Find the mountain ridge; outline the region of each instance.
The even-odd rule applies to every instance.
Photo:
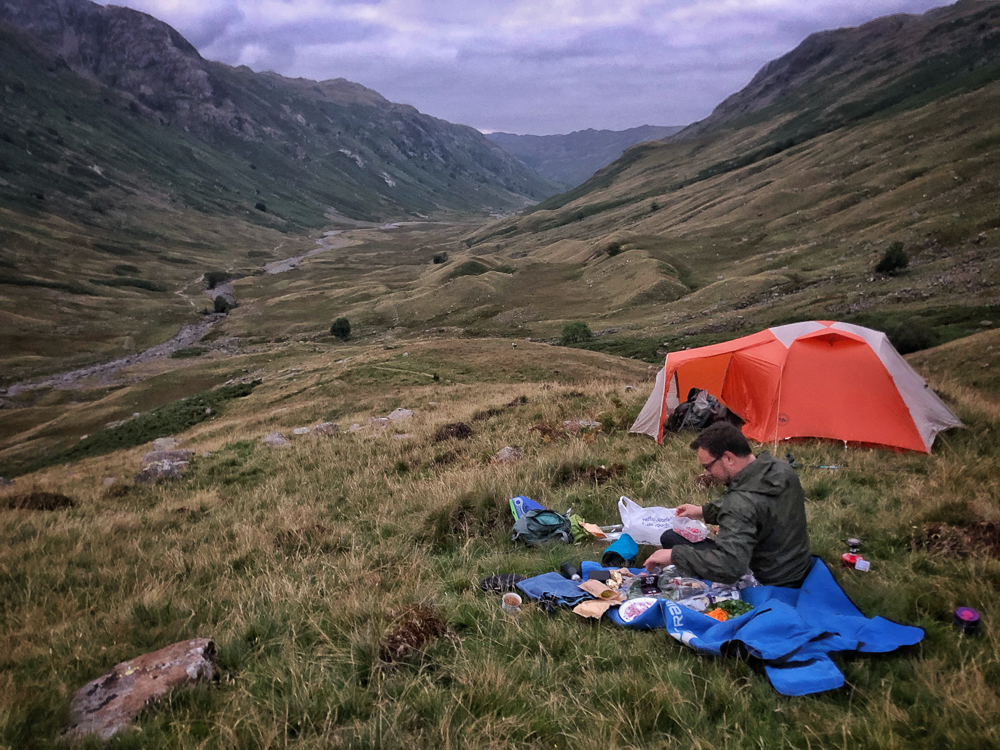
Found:
[[[844,59],[852,59],[853,69],[864,68],[866,77],[898,75],[900,62],[911,63],[928,58],[935,51],[935,27],[926,28],[936,22],[966,11],[995,19],[1000,9],[989,0],[960,0],[952,5],[931,9],[923,14],[895,14],[874,19],[860,26],[821,31],[811,34],[791,51],[765,64],[746,86],[723,100],[707,118],[687,126],[673,137],[679,139],[694,137],[722,126],[742,116],[751,115],[807,86],[825,67],[844,68]],[[953,46],[962,44],[975,48],[980,32],[987,30],[983,21],[978,24],[952,19],[952,31],[965,30]],[[886,55],[885,44],[891,40],[897,46],[893,55]],[[997,42],[995,27],[992,33],[991,46],[995,48]],[[838,93],[847,90],[846,84],[835,88]]]
[[[226,152],[230,158],[243,159],[226,138],[261,145],[297,163],[326,161],[323,175],[314,174],[314,185],[300,184],[321,200],[332,173],[348,189],[339,191],[345,197],[362,193],[362,200],[329,201],[338,211],[353,218],[369,219],[456,208],[513,208],[554,192],[550,185],[511,157],[497,149],[473,129],[428,116],[407,105],[394,104],[372,90],[341,79],[322,82],[291,79],[272,73],[257,74],[245,67],[236,68],[205,59],[173,28],[147,14],[114,6],[99,6],[86,0],[11,0],[0,7],[0,19],[31,36],[54,61],[53,67],[64,67],[114,91],[129,115],[174,128]]]
[[[564,134],[541,136],[494,132],[486,135],[487,139],[501,146],[507,152],[543,176],[560,184],[569,189],[583,182],[601,168],[617,159],[629,147],[641,142],[661,139],[682,130],[682,126],[659,126],[643,125],[621,131],[586,129]]]

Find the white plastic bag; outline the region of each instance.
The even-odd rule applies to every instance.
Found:
[[[702,521],[683,517],[676,517],[676,509],[655,506],[644,508],[625,496],[620,496],[619,507],[623,525],[623,533],[627,533],[638,543],[659,546],[663,530],[672,529],[690,542],[700,542],[707,538],[708,528]]]
[[[659,546],[662,532],[673,527],[675,510],[671,508],[653,507],[644,508],[625,496],[621,496],[619,502],[619,509],[623,526],[623,533],[630,535],[636,543]]]

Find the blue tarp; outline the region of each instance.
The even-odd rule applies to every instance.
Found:
[[[719,655],[735,644],[741,644],[750,655],[761,659],[773,687],[783,695],[797,696],[838,688],[844,684],[844,677],[829,655],[836,652],[884,653],[920,642],[925,634],[920,628],[897,624],[880,617],[866,618],[854,605],[835,581],[828,567],[818,558],[814,558],[813,566],[801,589],[765,586],[742,590],[742,598],[754,606],[753,610],[723,623],[663,598],[629,623],[621,619],[615,607],[605,615],[617,624],[634,629],[664,628],[680,642],[700,652]],[[585,561],[581,566],[583,574],[600,566]]]
[[[559,572],[551,572],[520,581],[515,585],[531,600],[547,600],[558,606],[567,606],[571,607],[587,599],[592,598],[588,593],[579,588],[578,583],[564,577]]]

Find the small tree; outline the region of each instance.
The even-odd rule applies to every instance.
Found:
[[[890,244],[882,258],[876,266],[874,270],[878,273],[892,276],[896,276],[908,267],[909,259],[902,242],[897,241]]]
[[[563,327],[560,342],[561,345],[568,345],[587,342],[593,338],[593,334],[586,322],[577,321],[568,323]]]
[[[432,259],[434,264],[442,264],[447,261],[448,257],[448,253],[444,251],[434,254]]]
[[[214,312],[217,313],[228,314],[232,306],[224,296],[220,295],[215,297],[214,302]]]
[[[343,341],[349,340],[351,333],[351,325],[349,320],[345,317],[338,317],[332,324],[329,333]]]
[[[913,316],[902,322],[886,327],[885,332],[894,348],[901,354],[907,354],[937,346],[940,342],[940,335],[927,320],[918,316]]]

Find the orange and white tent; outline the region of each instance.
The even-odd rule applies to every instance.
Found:
[[[668,354],[653,391],[631,430],[663,441],[663,422],[691,388],[705,389],[746,421],[742,432],[759,443],[808,437],[929,452],[939,430],[964,426],[894,348],[883,333],[844,322],[810,321],[775,327],[732,341]]]

